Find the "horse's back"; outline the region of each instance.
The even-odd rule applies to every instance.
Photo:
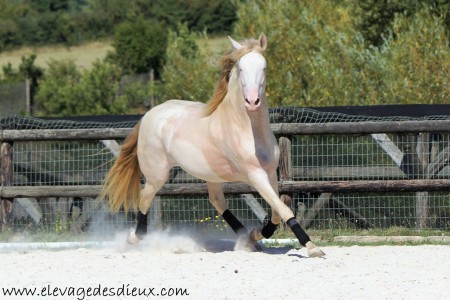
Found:
[[[205,104],[197,102],[182,100],[169,100],[153,108],[144,115],[141,121],[140,134],[139,138],[142,146],[162,144],[167,152],[169,153],[175,137],[183,138],[187,131],[191,133],[198,131],[198,124],[203,115],[203,109]]]
[[[160,130],[165,127],[170,126],[168,127],[174,126],[182,120],[188,118],[200,118],[201,113],[205,104],[197,102],[182,100],[170,100],[156,106],[147,112],[143,117],[141,121],[141,128],[146,128],[150,130]]]
[[[183,100],[169,100],[165,102],[156,106],[147,112],[144,116],[144,118],[155,118],[159,120],[178,115],[183,114],[188,110],[194,109],[195,110],[202,110],[205,104],[198,102]]]

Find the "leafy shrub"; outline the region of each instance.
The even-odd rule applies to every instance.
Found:
[[[236,24],[236,31],[239,36],[244,36],[248,35],[256,37],[260,31],[267,33],[268,39],[268,49],[266,55],[268,61],[267,74],[268,78],[267,87],[267,94],[272,106],[318,106],[348,104],[361,104],[361,96],[367,93],[365,86],[354,83],[359,82],[360,69],[364,64],[364,58],[359,55],[365,52],[363,40],[354,29],[347,12],[343,8],[337,9],[325,1],[313,1],[315,2],[271,0],[267,1],[255,1],[248,5],[240,5],[239,10],[240,21]]]
[[[78,71],[73,61],[51,61],[43,79],[41,80],[36,100],[39,107],[39,115],[52,116],[88,115],[111,114],[117,114],[124,113],[129,109],[127,96],[117,97],[117,93],[120,81],[120,69],[110,63],[103,61],[99,61],[95,62],[91,70],[82,73]]]
[[[78,71],[74,62],[69,60],[65,61],[56,61],[54,60],[49,62],[48,67],[44,76],[40,82],[39,89],[36,99],[36,103],[38,107],[39,115],[50,116],[67,116],[73,114],[78,110],[77,105],[77,101],[73,95],[73,91],[77,86],[81,79],[81,73]]]
[[[356,29],[346,1],[339,2],[323,0],[319,1],[301,1],[261,0],[239,5],[239,20],[235,28],[237,34],[243,37],[257,36],[261,30],[267,34],[269,43],[266,55],[268,62],[267,77],[267,95],[272,106],[314,106],[359,105],[399,103],[447,103],[449,98],[448,78],[450,78],[449,57],[450,52],[442,20],[432,15],[428,9],[424,8],[411,16],[399,15],[394,18],[393,34],[387,37],[382,47],[375,48],[367,44],[362,34]]]
[[[219,71],[212,62],[212,53],[208,46],[197,44],[201,36],[203,41],[206,41],[206,37],[188,30],[186,25],[179,27],[178,33],[174,32],[170,32],[169,37],[169,45],[167,49],[167,59],[163,70],[162,79],[162,84],[160,94],[160,100],[164,101],[168,99],[180,99],[193,100],[205,102],[211,97],[214,87],[219,75]]]
[[[434,16],[427,7],[417,12],[411,19],[401,15],[394,20],[393,31],[396,37],[390,39],[385,48],[379,55],[385,56],[388,62],[388,69],[389,77],[386,81],[385,97],[393,103],[447,104],[450,98],[450,50],[442,19]]]

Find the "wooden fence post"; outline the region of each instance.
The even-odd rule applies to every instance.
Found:
[[[31,115],[31,109],[32,105],[31,100],[31,85],[30,80],[27,76],[25,83],[26,87],[26,107],[25,112]]]
[[[1,145],[1,187],[8,186],[12,186],[13,162],[12,163],[13,156],[13,148],[12,143],[8,142],[2,142]],[[11,199],[1,199],[0,197],[1,207],[0,219],[1,221],[1,233],[11,228],[12,216],[13,204]]]
[[[417,151],[419,167],[419,173],[423,179],[429,179],[430,177],[427,171],[430,163],[430,133],[427,132],[423,133],[419,133],[417,140]],[[428,227],[429,212],[429,191],[421,191],[416,193],[416,223],[417,229],[424,229]]]
[[[279,165],[280,181],[292,181],[292,161],[291,152],[292,152],[291,148],[292,144],[290,139],[287,137],[279,137],[280,159]],[[291,195],[285,194],[280,194],[280,198],[288,207],[292,207],[292,199]]]

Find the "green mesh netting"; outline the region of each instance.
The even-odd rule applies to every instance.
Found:
[[[118,121],[96,121],[91,120],[87,121],[54,119],[43,119],[32,117],[17,115],[12,115],[4,118],[0,118],[0,129],[22,130],[31,129],[81,129],[104,128],[132,128],[138,121],[140,117],[136,117],[134,120]],[[91,118],[95,120],[95,117]]]
[[[354,115],[335,112],[323,112],[315,109],[290,107],[291,108],[276,108],[270,110],[270,119],[272,123],[316,123],[349,122],[354,122],[375,121],[379,122],[388,121],[397,121],[420,120],[450,120],[450,115],[437,115],[420,117],[396,116],[384,116]],[[390,109],[387,106],[386,109]]]
[[[113,116],[109,117],[105,116],[99,117],[91,116],[93,117],[77,118],[77,120],[65,119],[45,119],[16,115],[12,115],[5,117],[0,117],[0,129],[78,129],[101,128],[131,128],[139,121],[140,116],[136,115],[132,116]],[[428,120],[450,120],[450,115],[434,115],[418,117],[402,116],[403,115],[393,116],[373,116],[361,114],[361,115],[348,114],[336,112],[326,112],[308,108],[289,107],[285,108],[278,108],[270,109],[270,119],[271,123],[319,123],[342,122],[355,122],[374,121],[378,122],[389,121]]]

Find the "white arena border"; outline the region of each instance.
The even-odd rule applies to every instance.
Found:
[[[77,241],[75,242],[23,242],[19,243],[11,242],[6,242],[0,243],[0,253],[4,252],[19,251],[42,250],[60,250],[86,248],[112,248],[120,246],[120,243],[116,241],[105,241],[101,242],[97,241]],[[426,242],[437,243],[442,243],[446,244],[450,243],[450,236],[368,236],[337,236],[332,240],[336,242],[365,243],[369,244],[374,243],[381,243],[392,242],[396,243],[409,242],[428,243]],[[301,247],[297,239],[266,239],[259,242],[266,247]],[[140,245],[145,246],[151,245],[150,241],[143,240]],[[235,242],[233,239],[218,239],[218,241]]]

